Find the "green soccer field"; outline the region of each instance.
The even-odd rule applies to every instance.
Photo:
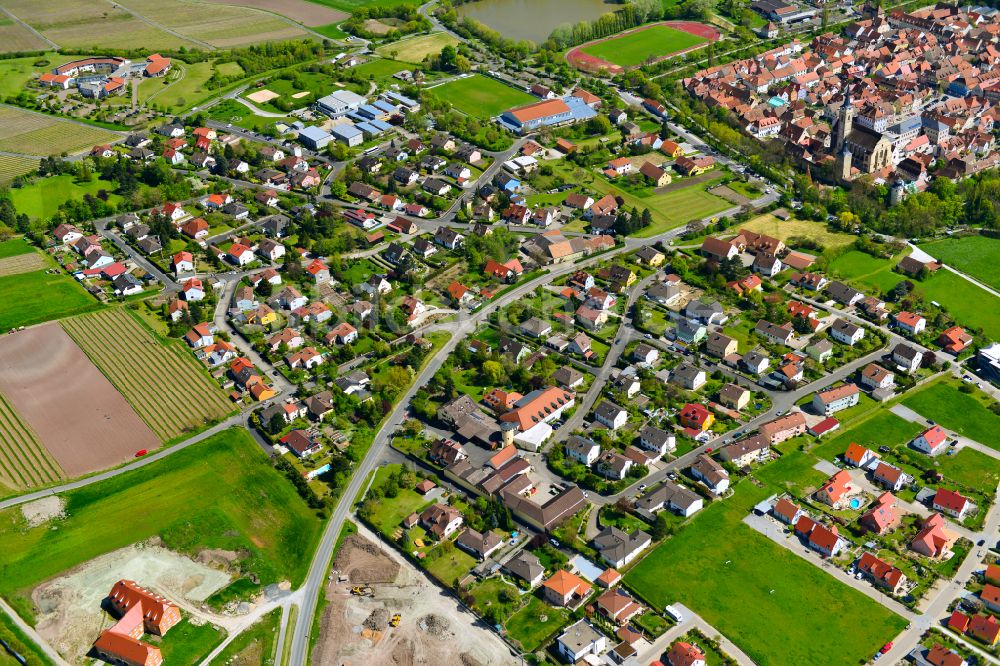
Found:
[[[439,99],[447,101],[460,111],[468,115],[484,119],[497,116],[510,108],[529,104],[538,100],[533,96],[487,77],[478,75],[449,82],[427,90]]]
[[[649,59],[668,55],[707,42],[705,38],[667,26],[659,25],[594,44],[581,49],[584,53],[623,67],[628,67],[642,64]]]

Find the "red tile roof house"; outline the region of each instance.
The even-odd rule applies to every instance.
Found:
[[[995,612],[1000,612],[1000,588],[991,584],[986,584],[980,594],[980,598],[988,609]]]
[[[901,519],[894,509],[896,499],[891,493],[887,492],[879,496],[872,506],[859,520],[862,527],[869,531],[879,535],[884,534],[896,528],[900,523]]]
[[[991,646],[996,644],[1000,634],[1000,624],[995,616],[989,615],[977,615],[969,618],[968,629],[968,634],[973,637]]]
[[[705,654],[697,647],[685,642],[679,641],[674,643],[670,650],[666,655],[667,662],[672,666],[706,666]]]
[[[606,591],[596,599],[596,609],[598,613],[608,620],[619,625],[625,624],[635,616],[641,613],[644,609],[630,596],[618,587]]]
[[[931,455],[944,450],[943,446],[947,438],[946,432],[938,425],[934,425],[926,430],[909,443],[915,450]]]
[[[868,577],[876,587],[883,589],[896,596],[900,595],[907,580],[906,576],[901,570],[882,560],[870,552],[864,552],[857,562],[857,570]]]
[[[162,636],[181,620],[180,610],[173,603],[129,580],[119,580],[113,587],[107,599],[108,605],[121,618],[114,626],[103,632],[93,646],[100,657],[112,663],[120,663],[138,666],[159,666],[163,661],[160,649],[140,640],[144,632]]]
[[[566,570],[557,570],[543,585],[543,593],[546,601],[555,606],[571,608],[575,608],[587,598],[591,591],[591,586],[578,576]]]
[[[880,458],[878,454],[858,444],[852,442],[841,457],[846,464],[864,469],[868,467]]]
[[[945,519],[939,514],[934,514],[925,520],[921,529],[910,543],[910,548],[916,552],[932,559],[945,559],[951,552],[951,547],[958,538],[957,534],[945,528]]]
[[[852,483],[851,478],[848,472],[844,470],[840,470],[828,479],[818,491],[816,491],[816,496],[818,500],[836,509],[844,508],[847,504],[850,495],[855,494],[857,489]]]
[[[945,351],[954,354],[958,354],[964,350],[973,340],[973,336],[969,335],[962,327],[954,326],[947,329],[941,333],[937,341],[943,347]]]
[[[969,500],[956,491],[940,488],[935,495],[932,501],[932,508],[937,511],[940,511],[960,521],[963,520],[967,513],[973,506]]]
[[[884,462],[879,462],[875,467],[872,473],[873,480],[887,490],[898,491],[908,482],[909,477],[903,470],[899,468]]]
[[[771,510],[772,514],[780,521],[788,525],[794,525],[803,514],[802,509],[796,504],[785,498],[780,498],[773,506]]]

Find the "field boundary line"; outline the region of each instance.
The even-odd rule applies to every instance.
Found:
[[[127,7],[116,0],[107,0],[113,7],[117,7],[122,9],[130,14],[137,19],[154,28],[183,40],[191,42],[203,46],[212,52],[218,49],[213,45],[198,39],[184,35],[141,14]]]
[[[15,22],[49,45],[55,50],[59,50],[61,47],[56,43],[27,23],[16,16],[7,7],[0,6],[0,11],[7,15]]]

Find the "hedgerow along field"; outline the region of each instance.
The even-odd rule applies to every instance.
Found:
[[[162,342],[122,308],[113,308],[104,311],[61,321],[63,327],[91,360],[123,395],[136,412],[162,440],[167,441],[221,419],[233,410],[223,390],[206,373],[197,360],[177,341]]]
[[[30,617],[30,591],[39,583],[100,555],[160,535],[165,547],[195,557],[202,549],[224,549],[243,553],[241,567],[247,574],[254,573],[264,585],[288,579],[295,588],[304,579],[322,524],[284,477],[270,465],[268,459],[244,429],[229,429],[147,466],[61,495],[65,502],[65,517],[54,530],[50,524],[28,529],[19,506],[0,512],[0,593],[10,598]]]
[[[3,486],[16,490],[22,490],[52,482],[64,477],[63,471],[38,440],[31,429],[17,413],[6,397],[0,394],[0,495],[5,494]]]
[[[0,151],[43,156],[77,152],[119,139],[120,135],[110,131],[22,110],[0,105]]]

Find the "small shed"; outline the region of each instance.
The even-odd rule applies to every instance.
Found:
[[[419,520],[419,517],[417,513],[412,513],[402,521],[402,526],[407,529],[411,528],[418,524]]]

